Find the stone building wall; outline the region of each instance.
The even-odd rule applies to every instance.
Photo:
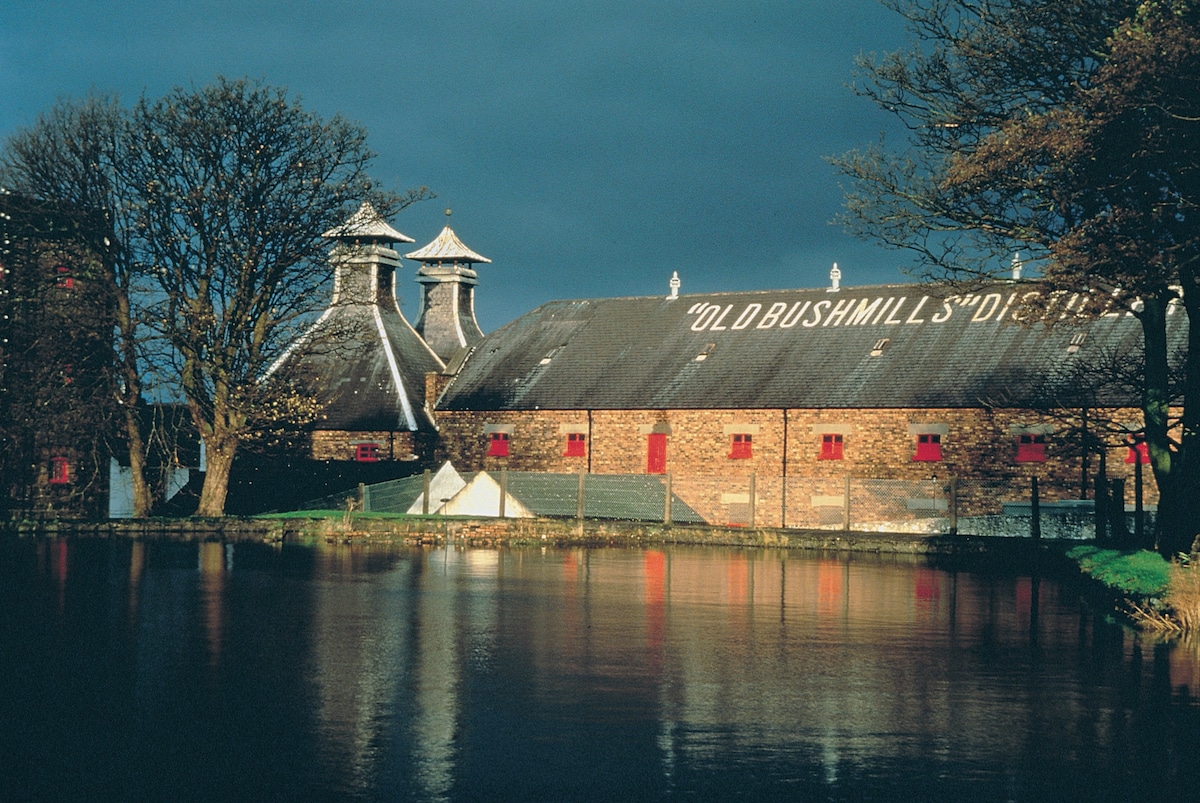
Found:
[[[418,442],[418,433],[407,431],[353,431],[319,430],[312,433],[311,440],[311,455],[314,460],[327,460],[352,461],[357,459],[359,444],[377,444],[376,461],[392,460],[408,461],[417,459],[425,450]]]
[[[1086,487],[1077,424],[1033,411],[974,408],[932,409],[662,410],[439,412],[439,460],[450,460],[459,471],[494,470],[647,474],[650,435],[666,435],[666,471],[672,474],[673,490],[710,522],[767,526],[814,526],[841,519],[847,476],[855,482],[850,498],[857,518],[870,518],[873,506],[889,505],[919,509],[923,500],[946,492],[954,477],[961,515],[999,514],[1003,502],[1028,499],[1032,478],[1037,476],[1042,501],[1049,502],[1093,498],[1091,483],[1099,469],[1099,455],[1089,454]],[[1107,476],[1130,478],[1127,501],[1132,501],[1133,465],[1125,461],[1130,449],[1119,445],[1107,449]],[[1019,435],[1039,434],[1045,442],[1045,462],[1017,461]],[[908,481],[897,485],[900,499],[878,501],[858,480]],[[925,432],[939,435],[941,460],[916,461],[918,435]],[[842,459],[821,459],[822,435],[841,435]],[[493,432],[508,434],[508,456],[488,456]],[[569,457],[567,439],[572,432],[587,436],[584,455]],[[1146,504],[1158,501],[1149,467],[1143,466]],[[1137,410],[1111,411],[1108,417],[1128,421],[1132,430],[1141,416]],[[749,455],[734,443],[734,435],[749,435]],[[745,520],[751,491],[754,496],[755,521]]]

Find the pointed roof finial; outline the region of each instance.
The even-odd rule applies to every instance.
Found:
[[[668,300],[672,300],[678,298],[681,281],[677,271],[673,271],[672,277],[669,281],[670,295],[668,296]]]
[[[1015,252],[1011,264],[1012,280],[1019,280],[1021,277],[1023,265],[1019,252]]]
[[[473,251],[464,245],[447,223],[439,235],[431,242],[422,248],[404,255],[406,258],[427,263],[436,263],[469,264],[481,263],[490,264],[491,260]],[[448,220],[453,210],[446,208],[445,213]]]
[[[383,241],[415,243],[415,240],[403,234],[388,224],[370,202],[364,201],[358,210],[344,223],[330,229],[322,234],[323,238],[343,241],[350,240]]]
[[[830,278],[831,286],[827,288],[827,292],[837,292],[840,288],[840,281],[842,274],[835,261],[830,272]]]

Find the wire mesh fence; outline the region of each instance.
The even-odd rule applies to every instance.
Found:
[[[1050,488],[1038,498],[1038,517],[1033,515],[1032,487],[999,479],[928,478],[915,480],[845,476],[818,478],[807,477],[620,474],[563,474],[501,470],[460,474],[445,466],[441,471],[364,486],[307,503],[304,508],[345,509],[349,503],[362,511],[446,515],[569,518],[796,529],[1024,536],[1039,531],[1047,537],[1090,537],[1095,531],[1095,503],[1073,498],[1060,489]],[[1143,527],[1142,520],[1121,517],[1120,526]],[[1154,510],[1148,510],[1145,521],[1151,527]],[[1128,507],[1119,500],[1112,509],[1120,511]]]

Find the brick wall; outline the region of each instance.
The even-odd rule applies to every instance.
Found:
[[[1042,501],[1074,500],[1081,497],[1082,459],[1078,435],[1067,435],[1071,424],[1034,411],[974,408],[928,409],[683,410],[439,412],[438,461],[450,460],[459,471],[510,469],[522,471],[617,473],[646,473],[649,433],[666,433],[666,470],[672,474],[675,492],[711,522],[741,524],[751,473],[755,476],[756,525],[779,526],[784,516],[784,473],[787,477],[787,524],[814,523],[813,496],[844,494],[845,477],[921,481],[939,489],[956,477],[962,514],[999,513],[1001,500],[1027,499],[1032,477],[1038,477]],[[1017,444],[1021,432],[1045,434],[1046,462],[1016,462]],[[922,431],[939,433],[942,459],[935,462],[914,461],[918,433]],[[1133,466],[1125,462],[1127,447],[1114,446],[1106,451],[1108,476],[1133,478]],[[510,430],[509,457],[488,457],[488,428]],[[822,434],[842,434],[843,460],[819,460]],[[586,456],[566,457],[568,431],[587,434]],[[733,434],[750,435],[750,458],[733,458]],[[1144,466],[1145,502],[1152,505],[1158,498],[1148,466]],[[1109,418],[1126,419],[1132,428],[1141,417],[1137,410],[1110,412]],[[851,495],[859,515],[865,515],[870,505],[858,489]],[[1099,456],[1089,456],[1089,482],[1099,469]],[[1131,480],[1127,501],[1134,499]]]
[[[421,455],[425,447],[419,448],[419,434],[407,431],[342,431],[318,430],[311,435],[312,458],[316,460],[342,460],[351,461],[355,459],[357,446],[361,443],[377,443],[379,460],[412,460],[411,455]]]

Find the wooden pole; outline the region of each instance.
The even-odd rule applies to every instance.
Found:
[[[665,491],[664,508],[664,524],[669,525],[672,523],[672,474],[669,472],[664,475],[664,487]]]
[[[749,517],[748,526],[751,528],[755,527],[756,517],[756,473],[751,473],[749,480],[749,489],[748,493],[749,505]]]
[[[850,497],[851,485],[851,477],[847,474],[844,479],[844,487],[843,510],[844,517],[843,524],[843,529],[848,532],[851,528],[851,501]]]
[[[498,517],[504,518],[506,514],[507,478],[507,469],[503,466],[500,470],[500,487],[498,511]]]
[[[1031,478],[1031,520],[1030,525],[1032,538],[1035,540],[1041,540],[1040,510],[1040,506],[1038,482],[1038,478],[1035,476]]]

